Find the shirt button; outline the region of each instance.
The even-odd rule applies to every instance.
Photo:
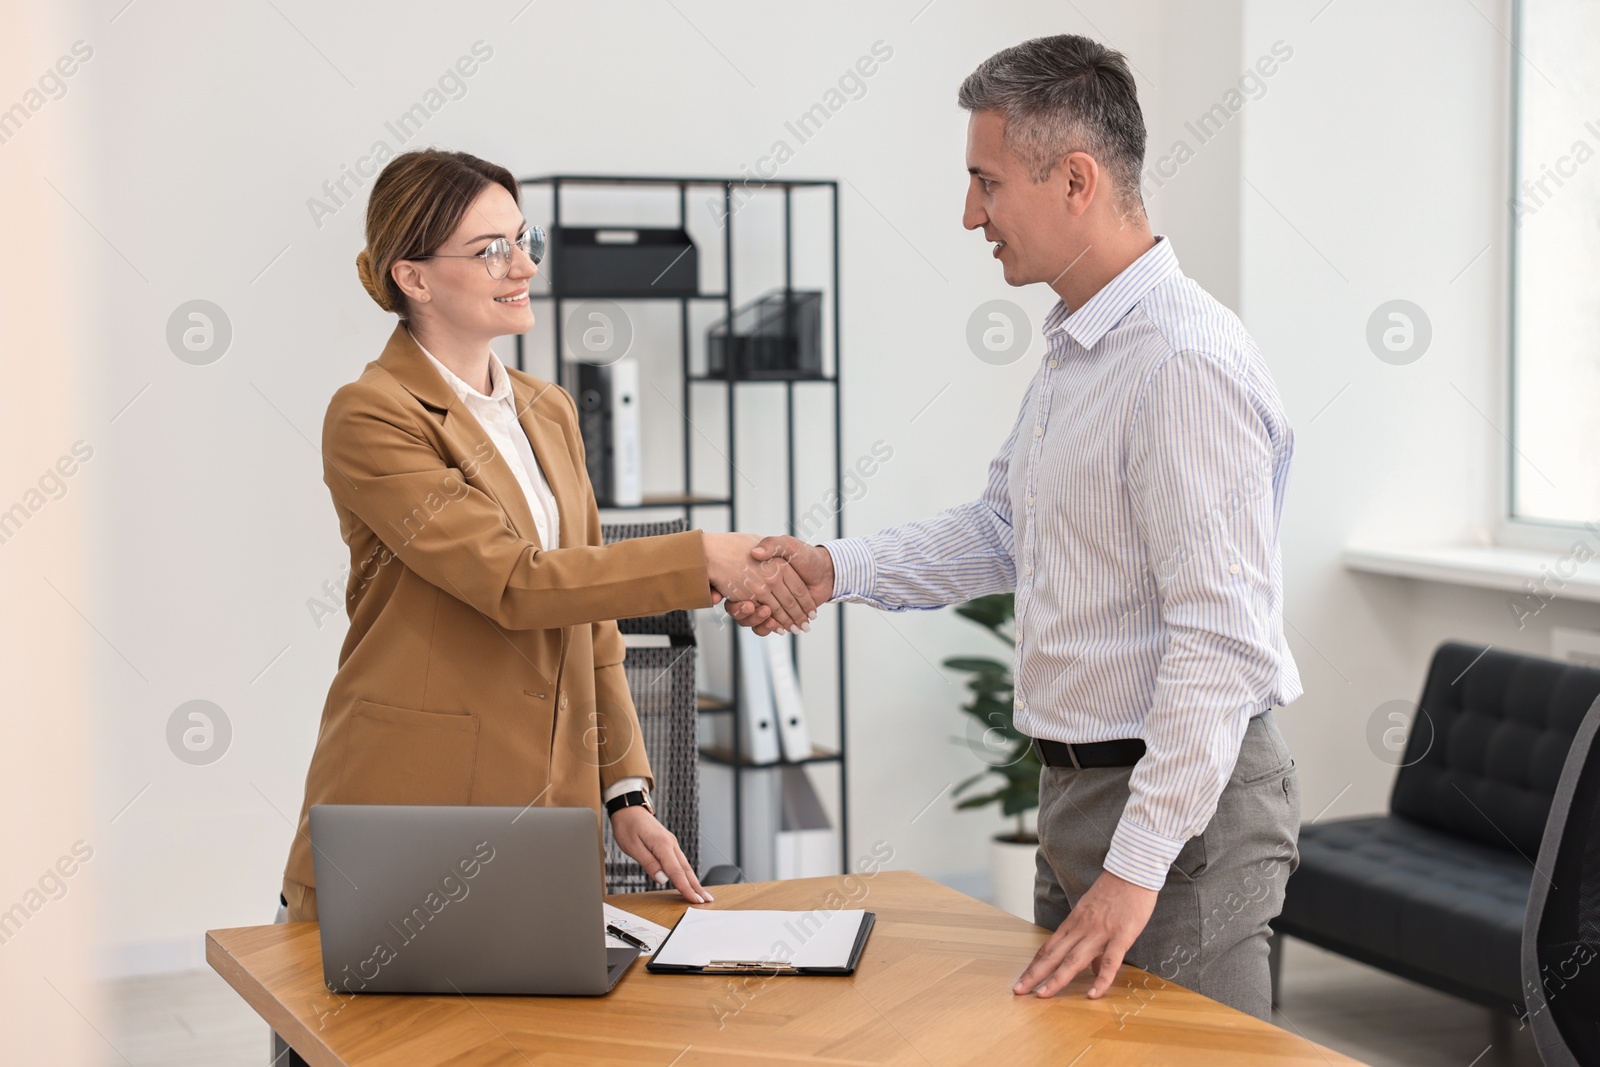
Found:
[[[1241,568],[1237,561],[1229,565],[1228,569],[1230,574],[1236,574],[1240,573]]]
[[[1044,431],[1042,426],[1036,426],[1034,432],[1034,437],[1042,437]]]
[[[1053,369],[1057,369],[1059,362],[1057,358],[1051,358],[1048,363],[1049,368]]]
[[[1026,499],[1026,503],[1028,507],[1033,507],[1035,503],[1035,498],[1030,494]]]
[[[560,697],[559,702],[559,707],[563,709],[568,708],[569,701],[567,693],[563,692]]]
[[[1030,577],[1033,573],[1033,568],[1031,564],[1030,564],[1025,567],[1025,573]]]

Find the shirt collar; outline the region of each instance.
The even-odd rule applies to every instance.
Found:
[[[412,334],[412,340],[439,372],[445,381],[463,401],[474,399],[496,401],[508,400],[512,395],[509,376],[499,358],[491,351],[489,357],[489,370],[492,390],[486,395],[462,379],[424,347]]]
[[[1132,263],[1074,312],[1069,311],[1063,301],[1058,301],[1045,320],[1044,328],[1047,335],[1062,330],[1086,349],[1092,348],[1135,306],[1157,285],[1179,272],[1179,266],[1166,235],[1156,235],[1154,246]]]

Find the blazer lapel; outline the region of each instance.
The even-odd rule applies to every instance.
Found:
[[[540,544],[532,512],[506,457],[500,455],[486,431],[416,344],[403,322],[395,330],[377,362],[429,409],[442,417],[441,429],[450,455],[445,460],[462,470],[467,482],[489,494],[501,507],[514,531],[523,538]],[[521,412],[525,403],[517,394],[517,382],[513,379],[513,395]],[[524,414],[521,422],[526,427],[529,418]]]
[[[577,458],[568,450],[562,426],[539,409],[550,401],[546,394],[556,388],[552,383],[523,381],[516,375],[511,375],[512,390],[520,423],[528,437],[540,467],[556,501],[560,527],[559,548],[586,544],[586,538],[582,536],[587,511],[577,468]]]

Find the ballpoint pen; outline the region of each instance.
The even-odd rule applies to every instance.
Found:
[[[608,923],[605,928],[606,932],[643,951],[647,952],[651,951],[650,946],[642,940],[613,924]]]

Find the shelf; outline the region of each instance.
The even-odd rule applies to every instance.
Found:
[[[745,768],[772,767],[818,763],[836,762],[841,758],[840,753],[834,750],[814,748],[811,756],[801,760],[781,759],[775,762],[759,764],[742,759],[735,761],[732,751],[726,748],[701,746],[700,751],[701,758],[715,764]]]
[[[1577,562],[1574,558],[1555,553],[1496,546],[1346,546],[1341,557],[1344,567],[1353,571],[1512,592],[1525,592],[1527,582],[1550,582],[1549,590],[1559,590],[1560,597],[1577,601],[1600,602],[1600,561]]]
[[[723,384],[730,382],[737,383],[762,383],[779,384],[787,382],[804,383],[826,383],[837,384],[838,378],[832,375],[779,375],[734,377],[730,378],[720,374],[691,374],[686,377],[692,382],[709,382]]]
[[[601,503],[597,506],[602,510],[634,510],[665,507],[719,506],[728,506],[731,502],[729,498],[697,495],[673,494],[646,494],[640,504],[611,504]]]
[[[649,494],[638,504],[600,506],[612,522],[636,521],[648,515],[721,518],[695,509],[724,509],[731,528],[750,519],[737,513],[745,505],[730,444],[750,416],[738,399],[762,401],[789,396],[789,413],[781,422],[754,427],[774,433],[778,464],[787,457],[788,479],[777,486],[788,491],[790,512],[800,507],[793,483],[799,446],[796,426],[811,435],[814,411],[803,421],[796,417],[796,394],[810,407],[827,406],[832,417],[816,421],[839,441],[842,421],[842,325],[839,310],[841,245],[839,179],[775,178],[756,184],[748,175],[736,177],[589,173],[518,177],[519,184],[547,211],[551,234],[572,222],[572,203],[582,204],[583,228],[632,230],[644,224],[603,222],[615,212],[596,210],[607,199],[625,198],[625,202],[658,202],[661,208],[676,207],[676,229],[687,232],[702,199],[744,201],[751,195],[775,200],[782,219],[765,217],[744,236],[746,217],[725,216],[716,232],[696,230],[708,262],[720,260],[720,271],[707,275],[683,272],[674,290],[664,291],[663,276],[645,273],[628,293],[606,294],[614,286],[623,286],[625,276],[600,273],[583,280],[574,275],[564,287],[559,260],[553,256],[533,298],[550,317],[545,330],[515,336],[516,366],[521,371],[530,357],[551,361],[558,381],[574,362],[567,327],[570,310],[586,301],[612,301],[626,308],[635,303],[656,305],[649,319],[664,358],[654,368],[671,376],[661,383],[669,399],[681,386],[683,422],[666,421],[682,432],[682,475],[655,484],[684,486],[682,491]],[[851,867],[849,751],[842,740],[849,736],[845,613],[840,608],[831,641],[836,677],[811,697],[810,708],[818,713],[830,704],[838,732],[828,728],[823,736],[840,742],[831,748],[813,748],[804,759],[755,764],[743,756],[738,739],[744,735],[739,687],[744,678],[736,641],[718,628],[718,653],[725,640],[728,647],[726,693],[695,692],[695,721],[719,728],[715,739],[679,732],[673,743],[682,745],[681,757],[693,748],[697,765],[733,767],[727,816],[731,817],[731,860],[737,867],[746,865],[745,851],[765,847],[752,831],[754,779],[742,772],[747,768],[830,764],[839,769],[835,783],[839,870]],[[807,299],[819,305],[798,326],[734,306],[742,275],[737,268],[755,241],[777,253],[781,274],[768,279],[780,293],[820,293]],[[772,355],[744,338],[768,339],[790,335],[803,340],[805,353],[829,352],[829,361]],[[705,408],[721,413],[724,445],[697,431],[696,413]],[[796,247],[799,236],[824,259],[808,258],[807,288],[796,289]],[[836,447],[832,458],[831,489],[845,497],[843,458]],[[746,382],[786,383],[781,390],[746,390],[733,385]],[[712,351],[725,350],[722,373],[692,373],[710,369]],[[821,390],[795,389],[794,382],[823,382]],[[844,517],[835,513],[831,528],[842,537]],[[580,282],[593,293],[580,296],[570,290]],[[694,334],[704,328],[707,341],[698,348]],[[722,383],[727,389],[700,389],[706,383]],[[708,447],[721,459],[721,464],[709,463]],[[725,465],[726,479],[708,477]],[[716,333],[713,318],[723,318],[723,329]],[[750,373],[757,366],[776,373]],[[781,232],[772,234],[773,221],[781,224]],[[650,226],[672,225],[664,218]],[[742,328],[754,313],[754,326]]]
[[[703,293],[656,296],[591,294],[587,295],[576,295],[552,293],[530,293],[530,299],[537,300],[578,302],[590,300],[625,301],[709,300],[714,301],[726,301],[726,294],[718,293]]]
[[[564,184],[639,185],[681,186],[686,185],[748,185],[749,177],[719,177],[611,175],[546,175],[518,179],[519,184],[547,184],[557,182]],[[837,186],[837,179],[761,179],[761,188],[808,187]]]

